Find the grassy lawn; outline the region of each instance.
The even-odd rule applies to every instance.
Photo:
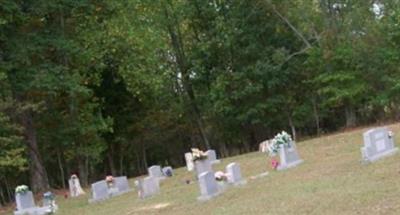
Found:
[[[74,199],[65,199],[61,196],[56,199],[60,209],[58,215],[83,214],[87,215],[134,214],[171,214],[178,215],[183,214],[286,214],[400,214],[400,153],[368,165],[361,165],[360,161],[361,157],[360,148],[362,144],[362,132],[368,129],[360,129],[349,132],[326,136],[297,143],[299,153],[304,162],[298,167],[281,172],[271,171],[269,159],[265,154],[257,152],[229,158],[222,160],[221,164],[215,166],[214,170],[223,170],[227,164],[234,161],[240,164],[242,173],[247,180],[247,185],[240,187],[232,187],[217,197],[207,202],[198,202],[199,188],[197,182],[189,185],[184,183],[185,179],[193,179],[193,173],[187,172],[185,168],[175,169],[175,177],[162,181],[160,194],[152,198],[144,200],[138,199],[136,192],[132,192],[97,204],[87,204],[88,195]],[[400,146],[400,124],[388,125],[395,133],[396,143]],[[262,178],[250,179],[250,177],[261,173],[269,170],[269,175]],[[132,188],[134,180],[130,180]]]

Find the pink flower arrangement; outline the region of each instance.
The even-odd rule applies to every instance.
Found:
[[[277,169],[279,165],[279,162],[277,160],[273,159],[272,158],[271,164],[273,169]]]
[[[219,181],[225,181],[227,180],[227,176],[224,172],[220,171],[217,171],[214,175],[216,180]]]
[[[109,188],[110,188],[114,186],[113,183],[114,183],[114,179],[112,175],[107,175],[105,180]]]

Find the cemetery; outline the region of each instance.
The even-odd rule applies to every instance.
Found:
[[[1,0],[0,10],[0,215],[181,215],[304,214],[351,215],[400,214],[400,1],[366,0],[149,0],[56,0],[27,1]]]
[[[188,210],[192,211],[201,210],[198,214],[208,213],[229,214],[243,214],[250,211],[254,214],[261,214],[268,209],[271,214],[287,213],[292,214],[315,213],[324,212],[329,206],[329,211],[333,214],[341,212],[352,213],[355,205],[358,212],[367,214],[371,211],[380,212],[399,211],[397,199],[390,196],[400,192],[400,188],[395,185],[399,171],[400,156],[396,156],[396,141],[400,140],[396,133],[400,131],[400,123],[386,127],[380,127],[330,135],[305,141],[301,141],[292,146],[296,151],[295,159],[285,158],[286,154],[277,152],[278,164],[284,163],[285,171],[280,171],[279,167],[275,168],[269,161],[277,158],[266,152],[258,152],[220,159],[220,162],[212,164],[206,152],[196,149],[190,152],[194,164],[192,172],[188,170],[187,166],[177,169],[155,165],[148,168],[148,175],[127,180],[126,176],[107,178],[92,184],[89,190],[81,190],[78,177],[72,175],[69,183],[76,186],[70,192],[71,200],[58,195],[52,202],[57,214],[130,214],[184,214]],[[27,190],[24,196],[16,196],[17,205],[14,214],[45,214],[49,209],[44,197],[40,200],[33,198],[32,192]],[[369,165],[365,165],[365,151],[372,150],[364,148],[376,146],[375,154],[367,154],[369,159],[379,153],[385,155],[378,160],[370,159]],[[280,199],[286,195],[285,208],[270,208],[270,205],[279,204]],[[269,147],[274,149],[273,142],[284,136],[277,136],[271,140]],[[299,160],[299,154],[306,161],[292,165]],[[373,144],[382,140],[381,145],[387,144],[387,148]],[[339,191],[331,192],[337,186],[344,187]],[[194,182],[188,184],[183,180],[188,178]],[[348,193],[358,198],[348,199]],[[188,158],[187,154],[183,154],[182,159]],[[257,177],[267,171],[264,177]],[[110,187],[117,189],[110,192]],[[266,206],[263,199],[268,199]],[[330,207],[331,203],[338,208]],[[329,198],[329,201],[319,199]],[[88,199],[92,204],[84,201]],[[373,192],[377,195],[368,195]],[[385,202],[380,201],[383,197]]]

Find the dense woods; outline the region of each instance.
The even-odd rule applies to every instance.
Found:
[[[67,180],[72,173],[78,174],[83,186],[108,174],[134,176],[146,173],[148,166],[154,164],[181,166],[184,162],[183,154],[194,147],[215,149],[221,157],[257,150],[258,142],[272,137],[277,131],[286,130],[297,139],[370,123],[399,120],[400,116],[400,5],[399,1],[357,0],[132,0],[127,1],[107,0],[60,0],[56,1],[36,0],[4,0],[0,5],[0,204],[13,200],[13,188],[20,184],[29,184],[34,191],[44,191],[50,188],[65,188]]]

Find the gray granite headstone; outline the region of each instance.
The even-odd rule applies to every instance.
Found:
[[[92,195],[92,199],[89,200],[89,202],[93,202],[105,200],[105,199],[109,198],[109,189],[106,181],[104,180],[91,184]]]
[[[228,183],[235,185],[241,185],[246,183],[246,181],[242,179],[241,171],[239,165],[236,163],[231,163],[227,165],[226,168],[227,179]]]
[[[188,171],[193,171],[194,168],[193,157],[192,153],[188,152],[189,153],[185,153],[185,157],[186,165]]]
[[[220,160],[217,160],[217,158],[215,150],[208,150],[205,152],[207,156],[207,158],[210,162],[212,164],[220,163]]]
[[[119,177],[115,177],[114,180],[115,185],[118,189],[118,192],[122,194],[123,193],[125,193],[131,191],[128,181],[127,177],[125,176],[121,176]]]
[[[32,208],[36,207],[34,201],[33,195],[31,191],[29,191],[23,194],[16,194],[15,199],[16,197],[16,202],[17,210],[20,211],[30,208]]]
[[[14,215],[27,215],[25,214],[32,215],[30,214],[39,215],[43,215],[47,213],[48,207],[37,207],[34,202],[34,198],[32,192],[30,191],[28,191],[22,194],[16,194],[16,197],[15,195],[17,209],[18,210],[14,211]]]
[[[162,170],[163,175],[167,177],[172,177],[173,175],[173,170],[171,166],[166,166],[168,167],[163,167]]]
[[[367,163],[369,162],[373,162],[381,158],[392,155],[398,151],[398,148],[395,147],[393,137],[389,135],[389,130],[386,128],[374,128],[376,129],[371,129],[364,133],[363,136],[364,141],[364,145],[361,149],[362,156],[363,162]]]
[[[148,174],[150,177],[154,177],[160,179],[166,178],[163,175],[162,171],[160,166],[156,165],[154,165],[148,168]]]
[[[149,176],[145,178],[138,181],[138,193],[140,198],[145,198],[153,196],[158,193],[159,193],[160,188],[159,185],[159,180],[156,178]]]
[[[216,196],[220,193],[219,187],[215,179],[214,174],[213,172],[205,172],[199,175],[199,181],[200,191],[201,195],[198,198],[199,201],[205,201],[210,199]]]
[[[297,152],[297,150],[295,142],[291,142],[289,146],[281,146],[281,148],[279,150],[280,162],[277,168],[277,170],[282,170],[297,166],[303,162],[303,160],[301,160]]]
[[[204,159],[202,160],[198,160],[194,162],[195,166],[195,170],[197,175],[198,176],[205,172],[213,172],[211,163],[208,159]]]

